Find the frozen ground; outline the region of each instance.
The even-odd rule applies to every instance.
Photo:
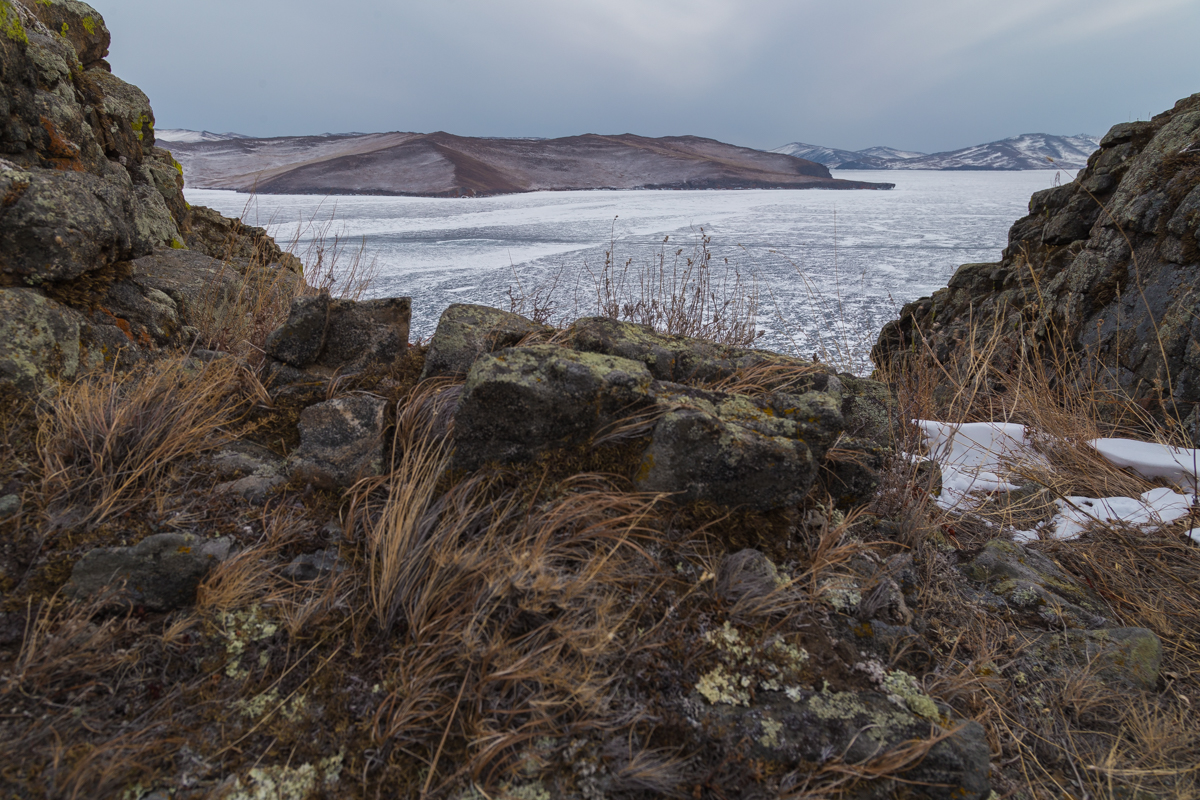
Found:
[[[1118,522],[1134,526],[1154,526],[1173,522],[1187,516],[1198,497],[1175,489],[1195,490],[1200,451],[1178,448],[1128,439],[1104,438],[1088,443],[1116,466],[1131,468],[1147,478],[1164,478],[1177,488],[1159,487],[1135,497],[1093,498],[1073,495],[1056,500],[1057,512],[1040,530],[1012,531],[1018,541],[1041,538],[1076,539],[1091,522]],[[1046,465],[1045,459],[1032,448],[1030,432],[1021,424],[989,422],[958,424],[919,420],[931,458],[940,465],[944,485],[936,503],[946,510],[971,511],[991,493],[1014,491],[1019,487],[1005,479],[1025,465]],[[1189,532],[1192,539],[1200,543],[1200,529]]]
[[[336,219],[334,227],[352,238],[365,237],[367,257],[379,263],[376,295],[411,295],[414,299],[413,337],[429,337],[443,308],[453,302],[476,302],[507,307],[506,290],[519,280],[526,289],[563,271],[558,298],[568,313],[591,313],[594,294],[589,271],[598,272],[612,240],[619,264],[633,258],[634,267],[651,264],[665,236],[690,254],[703,227],[722,268],[725,260],[759,285],[761,346],[808,355],[814,352],[839,353],[858,370],[867,369],[866,354],[882,324],[895,317],[903,304],[942,287],[959,264],[998,260],[1012,222],[1026,213],[1029,195],[1055,183],[1055,172],[882,172],[855,173],[860,180],[896,182],[892,191],[621,191],[543,192],[476,199],[440,199],[358,196],[331,197],[262,195],[254,199],[232,191],[186,190],[188,200],[269,228],[282,243],[310,234],[303,221]]]

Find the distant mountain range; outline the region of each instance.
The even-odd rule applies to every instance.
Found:
[[[590,134],[546,140],[461,137],[446,133],[385,133],[263,138],[168,129],[155,132],[183,166],[185,180],[190,187],[252,191],[268,194],[368,194],[438,196],[490,195],[544,190],[657,188],[662,189],[815,188],[838,189],[890,189],[894,184],[834,179],[825,165],[781,153],[770,153],[693,136],[650,138],[627,134],[608,136]]]
[[[196,131],[184,129],[172,129],[156,128],[154,133],[157,141],[174,143],[178,142],[193,143],[230,140],[234,139],[251,138],[242,134],[232,133],[215,133],[207,131]]]
[[[1045,134],[1024,134],[1015,137],[953,151],[931,154],[903,151],[885,147],[874,147],[858,151],[849,151],[795,142],[771,151],[813,161],[840,170],[918,169],[923,170],[1019,170],[1042,169],[1080,169],[1086,166],[1088,157],[1098,148],[1100,137],[1083,134],[1072,136],[1057,136]]]

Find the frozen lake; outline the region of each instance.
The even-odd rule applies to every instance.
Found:
[[[704,229],[718,274],[727,263],[760,291],[759,328],[765,332],[758,346],[806,355],[822,351],[826,358],[866,369],[865,356],[881,325],[897,316],[901,305],[942,287],[960,263],[999,260],[1011,224],[1026,213],[1030,194],[1075,176],[1050,170],[1019,172],[854,171],[854,179],[896,183],[892,191],[753,190],[737,191],[612,191],[550,192],[467,199],[349,196],[330,197],[265,195],[253,197],[230,191],[186,190],[188,200],[268,228],[283,246],[298,238],[301,254],[313,232],[334,218],[331,229],[356,243],[365,240],[365,258],[378,268],[372,296],[413,296],[413,339],[430,336],[442,310],[452,302],[473,302],[509,308],[508,290],[518,284],[526,291],[559,275],[557,297],[561,313],[571,316],[595,313],[593,276],[599,274],[611,245],[619,266],[632,259],[632,270],[652,267],[665,248],[668,266],[678,247],[691,256]]]

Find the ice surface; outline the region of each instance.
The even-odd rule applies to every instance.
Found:
[[[903,304],[941,288],[961,263],[998,260],[1012,222],[1026,213],[1029,195],[1054,184],[1054,172],[879,172],[854,172],[854,179],[897,183],[892,191],[625,191],[547,192],[468,199],[356,196],[331,197],[260,195],[248,206],[248,195],[227,191],[186,189],[188,200],[269,228],[284,245],[299,233],[301,251],[314,234],[302,221],[335,218],[334,231],[343,231],[355,244],[365,235],[365,259],[379,262],[376,296],[396,294],[413,296],[413,338],[430,336],[443,309],[451,302],[475,302],[508,308],[507,290],[518,280],[528,289],[562,271],[557,298],[565,313],[595,313],[592,277],[604,265],[604,252],[613,243],[618,265],[632,259],[634,270],[655,260],[667,235],[668,268],[677,246],[689,256],[702,228],[709,234],[717,272],[728,263],[760,288],[760,346],[808,356],[817,351],[862,373],[871,369],[866,357],[882,325],[897,316]]]
[[[1132,469],[1148,479],[1162,478],[1186,489],[1197,490],[1197,467],[1200,462],[1200,450],[1177,448],[1150,442],[1116,438],[1100,438],[1090,442],[1091,446],[1114,465]]]

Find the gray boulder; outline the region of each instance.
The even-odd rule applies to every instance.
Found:
[[[456,468],[475,469],[491,461],[503,463],[532,459],[554,448],[581,446],[608,424],[654,405],[650,395],[651,375],[642,363],[612,356],[577,352],[553,345],[538,345],[503,350],[478,358],[468,375],[455,416]]]
[[[452,304],[442,314],[429,345],[421,378],[466,375],[474,363],[481,355],[517,345],[528,335],[552,329],[533,322],[517,314],[479,305]]]
[[[37,393],[55,379],[70,379],[75,377],[80,368],[80,314],[30,289],[0,289],[0,387],[23,393]]]
[[[987,591],[1002,599],[1009,612],[1039,624],[1082,629],[1102,627],[1105,623],[1105,606],[1099,598],[1057,567],[1049,558],[1033,549],[1004,540],[991,540],[974,559],[960,568],[969,579],[984,585]]]
[[[287,463],[293,481],[300,484],[310,484],[319,489],[345,488],[364,478],[379,474],[383,468],[386,400],[366,395],[351,395],[308,406],[301,414],[299,421],[300,445],[290,456]]]
[[[231,549],[231,539],[207,539],[188,534],[167,533],[149,536],[134,546],[101,548],[90,551],[75,565],[67,585],[67,593],[76,599],[99,599],[114,607],[140,606],[153,611],[167,611],[191,604],[201,581],[212,567],[229,556]]]
[[[287,321],[267,338],[266,349],[270,356],[288,365],[322,377],[359,372],[371,366],[391,366],[407,352],[411,312],[411,298],[405,297],[360,301],[333,299],[324,293],[316,296],[298,298],[293,303]]]
[[[806,496],[814,481],[817,467],[807,444],[797,439],[766,435],[750,428],[723,419],[700,409],[683,407],[666,413],[655,427],[651,444],[644,454],[635,479],[638,491],[669,492],[682,502],[705,501],[727,506],[743,506],[757,510],[766,510],[798,504]]]

